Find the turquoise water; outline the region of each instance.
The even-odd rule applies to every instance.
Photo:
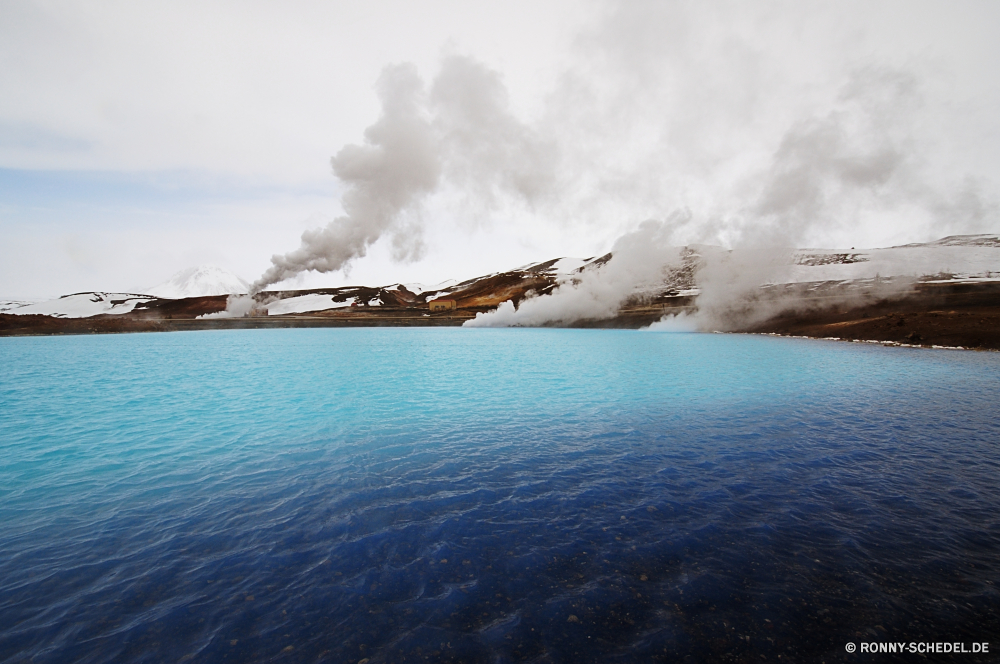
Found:
[[[991,641],[1000,653],[1000,354],[904,349],[762,337],[583,330],[315,329],[0,339],[0,662],[320,661],[341,662],[461,661],[492,662],[665,661],[861,661],[843,650],[847,641]]]

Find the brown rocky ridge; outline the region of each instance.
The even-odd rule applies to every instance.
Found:
[[[612,258],[610,254],[589,260],[568,275],[554,272],[558,259],[469,280],[442,289],[414,292],[405,286],[329,288],[263,292],[254,296],[254,314],[243,317],[202,317],[226,311],[227,295],[174,299],[143,296],[128,313],[101,314],[83,318],[39,315],[0,313],[0,336],[302,327],[457,326],[510,300],[517,306],[526,297],[549,294],[562,283],[577,281]],[[720,331],[759,333],[878,342],[918,346],[940,346],[1000,350],[1000,278],[970,279],[955,274],[922,279],[885,278],[812,281],[764,286],[710,319]],[[672,314],[697,312],[699,308],[696,276],[704,261],[695,249],[685,251],[683,265],[670,271],[659,286],[638,291],[625,300],[614,317],[562,321],[551,326],[586,328],[641,328]],[[869,260],[862,252],[815,252],[798,255],[799,266],[847,266]],[[456,301],[456,309],[431,312],[428,302],[438,298]],[[307,297],[313,310],[296,313],[288,302]],[[1000,243],[982,245],[982,236],[971,236],[970,245],[992,247],[1000,254]],[[947,237],[937,244],[955,240]]]

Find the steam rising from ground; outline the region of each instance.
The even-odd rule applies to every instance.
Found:
[[[307,270],[344,271],[382,237],[390,238],[396,260],[418,260],[424,255],[423,228],[428,200],[446,190],[459,192],[475,208],[494,209],[510,201],[567,224],[567,232],[606,233],[608,228],[632,227],[614,242],[612,260],[547,294],[504,305],[470,323],[476,325],[538,325],[614,316],[623,302],[679,265],[685,245],[715,245],[726,250],[702,250],[697,318],[671,322],[716,330],[739,326],[788,305],[761,295],[761,285],[781,283],[793,266],[795,249],[813,238],[835,237],[888,222],[920,233],[981,232],[997,221],[997,206],[968,175],[942,173],[932,166],[932,127],[949,127],[928,114],[924,83],[918,71],[872,59],[798,70],[786,53],[767,51],[768,30],[795,34],[814,6],[788,5],[765,20],[753,6],[734,4],[728,9],[742,17],[730,22],[696,4],[634,1],[611,3],[599,26],[579,37],[577,59],[561,76],[539,115],[528,122],[515,116],[501,75],[468,56],[448,55],[428,88],[412,64],[387,66],[377,84],[382,116],[364,132],[364,144],[344,146],[331,161],[335,175],[348,187],[342,201],[345,214],[323,228],[304,232],[299,249],[272,257],[272,265],[252,287],[254,293]],[[748,24],[765,31],[756,43],[743,30]]]
[[[745,203],[712,217],[685,209],[676,211],[665,222],[648,221],[616,242],[610,262],[545,295],[523,300],[517,308],[510,302],[466,324],[470,326],[540,325],[584,319],[602,319],[614,317],[622,304],[672,267],[679,267],[680,245],[687,243],[708,243],[729,237],[731,250],[704,247],[695,280],[700,292],[697,313],[679,320],[668,314],[662,326],[696,326],[701,329],[732,329],[759,322],[794,305],[790,298],[760,291],[762,285],[787,283],[800,244],[817,226],[861,224],[874,212],[921,207],[932,212],[947,207],[947,197],[922,177],[910,130],[911,110],[920,105],[913,79],[903,72],[871,69],[853,73],[843,88],[834,109],[819,117],[799,119],[787,130],[766,167],[747,176],[742,185],[753,194]],[[886,289],[903,287],[897,282],[855,296],[859,298],[889,295]]]
[[[466,326],[479,327],[535,326],[551,323],[564,323],[582,319],[601,319],[615,316],[623,300],[643,286],[655,286],[662,282],[667,270],[680,265],[680,249],[670,241],[675,226],[681,221],[675,219],[673,224],[647,220],[638,229],[617,239],[612,250],[613,258],[602,266],[583,272],[579,278],[562,284],[549,294],[525,298],[516,309],[511,301],[503,303],[496,311],[477,315],[476,319],[467,322]]]
[[[217,312],[198,316],[199,319],[226,318],[240,318],[250,316],[256,307],[256,303],[252,295],[230,295],[227,299],[227,304],[224,310]]]
[[[650,331],[669,332],[694,332],[699,331],[699,326],[695,316],[684,312],[677,314],[670,314],[666,315],[660,320],[643,329]]]
[[[324,228],[303,232],[301,247],[289,253],[272,257],[272,266],[253,285],[253,293],[307,270],[330,272],[347,268],[353,260],[366,256],[368,248],[386,234],[391,235],[394,259],[419,260],[424,252],[419,205],[446,180],[463,189],[469,195],[488,202],[499,196],[514,196],[530,203],[550,192],[554,179],[555,146],[511,114],[506,90],[498,73],[467,57],[453,56],[446,58],[429,94],[413,64],[392,65],[384,70],[376,86],[383,107],[380,119],[365,131],[365,145],[346,145],[332,160],[334,174],[349,187],[341,200],[346,215],[336,218]]]
[[[395,231],[400,258],[420,255],[419,237],[407,238],[408,230],[399,226],[399,216],[437,186],[441,169],[437,140],[425,111],[425,93],[423,84],[412,64],[385,68],[376,86],[382,103],[382,117],[365,131],[366,145],[346,145],[331,161],[334,172],[348,187],[341,202],[346,213],[323,228],[305,231],[300,248],[287,254],[272,256],[272,266],[252,285],[253,292],[296,275],[305,270],[328,272],[344,268],[355,258],[364,256],[369,246],[389,230]]]

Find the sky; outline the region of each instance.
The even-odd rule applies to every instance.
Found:
[[[0,297],[39,298],[90,290],[139,292],[188,267],[211,262],[250,280],[292,288],[463,279],[557,256],[598,256],[649,219],[669,222],[674,243],[771,244],[804,247],[888,246],[954,234],[1000,232],[1000,39],[1000,4],[988,2],[680,2],[654,1],[354,2],[9,2],[0,6]]]

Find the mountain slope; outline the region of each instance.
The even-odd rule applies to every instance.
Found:
[[[43,315],[64,318],[85,318],[105,314],[126,314],[132,311],[136,305],[150,301],[152,298],[144,295],[121,293],[93,292],[70,294],[53,300],[34,303],[30,303],[8,310],[7,313],[19,315]]]
[[[227,269],[212,265],[203,265],[178,272],[167,280],[146,290],[147,294],[161,298],[174,299],[233,294],[244,294],[249,292],[249,283]]]
[[[519,307],[523,299],[550,294],[560,287],[566,290],[601,277],[602,269],[612,258],[612,254],[586,259],[560,258],[521,266],[509,271],[428,287],[417,285],[359,286],[264,292],[255,295],[256,315],[287,320],[295,316],[314,319],[387,320],[402,317],[418,325],[452,319],[455,324],[489,311],[508,301]],[[880,249],[842,250],[816,249],[789,250],[781,254],[780,268],[760,281],[748,281],[751,290],[758,283],[759,303],[778,298],[792,302],[805,296],[826,304],[865,295],[897,296],[919,284],[949,286],[1000,283],[1000,237],[993,235],[947,237],[935,242]],[[185,320],[226,309],[226,295],[246,293],[248,283],[223,268],[204,266],[185,270],[142,295],[115,293],[81,293],[41,303],[0,302],[0,314],[39,315],[62,318],[125,317],[149,320]],[[707,302],[697,302],[702,289],[698,274],[710,263],[719,264],[731,253],[719,247],[692,245],[681,252],[681,263],[666,270],[656,283],[631,284],[617,293],[619,305],[616,317],[623,326],[680,307],[701,309]],[[430,313],[428,303],[435,299],[454,300],[456,310]],[[750,302],[740,306],[757,308],[766,315],[777,312]],[[597,319],[583,312],[579,320]]]

